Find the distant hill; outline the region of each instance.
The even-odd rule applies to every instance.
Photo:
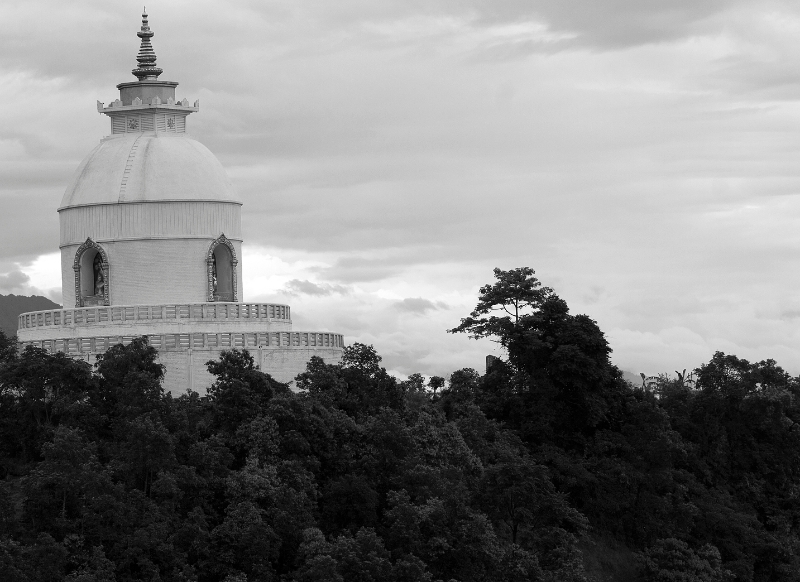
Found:
[[[18,296],[13,294],[5,295],[0,294],[0,328],[6,335],[11,336],[16,334],[18,326],[18,317],[21,313],[35,311],[53,309],[61,309],[61,305],[57,304],[43,296]]]

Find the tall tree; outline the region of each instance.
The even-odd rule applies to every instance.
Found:
[[[495,337],[505,346],[509,338],[510,333],[524,315],[532,313],[540,307],[545,300],[553,294],[553,289],[543,286],[535,276],[535,271],[527,266],[506,271],[494,268],[495,283],[485,285],[479,289],[479,301],[469,317],[462,319],[460,325],[448,331],[452,333],[468,333],[472,338]],[[498,312],[502,315],[493,315]]]

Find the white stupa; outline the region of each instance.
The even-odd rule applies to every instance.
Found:
[[[166,367],[165,385],[170,391],[203,390],[213,381],[204,364],[225,349],[248,348],[262,370],[287,383],[302,371],[313,354],[330,363],[341,360],[343,335],[327,332],[293,332],[289,305],[242,302],[241,204],[221,164],[207,148],[186,133],[187,117],[199,109],[199,102],[176,101],[177,82],[160,81],[146,12],[142,18],[138,67],[132,71],[139,80],[119,84],[120,98],[106,106],[98,101],[98,111],[111,117],[111,132],[81,163],[65,192],[59,210],[63,302],[66,309],[26,313],[19,316],[18,340],[52,351],[59,351],[91,361],[111,346],[144,335],[159,352],[159,358]]]

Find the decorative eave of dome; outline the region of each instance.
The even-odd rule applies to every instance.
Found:
[[[172,112],[181,111],[188,113],[199,111],[199,100],[195,100],[192,106],[187,99],[175,102],[174,98],[170,97],[163,103],[159,97],[153,97],[149,103],[144,103],[139,97],[135,97],[130,105],[124,105],[120,99],[117,99],[106,106],[103,102],[97,101],[97,108],[98,112],[110,115],[119,112],[129,111],[143,109],[161,109]]]

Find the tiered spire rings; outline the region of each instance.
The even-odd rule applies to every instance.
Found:
[[[141,40],[140,50],[137,56],[137,61],[138,67],[131,71],[140,81],[151,80],[157,80],[158,76],[162,73],[162,69],[156,67],[156,55],[150,41],[154,34],[150,29],[148,23],[148,17],[145,7],[143,10],[141,31],[136,34]]]

